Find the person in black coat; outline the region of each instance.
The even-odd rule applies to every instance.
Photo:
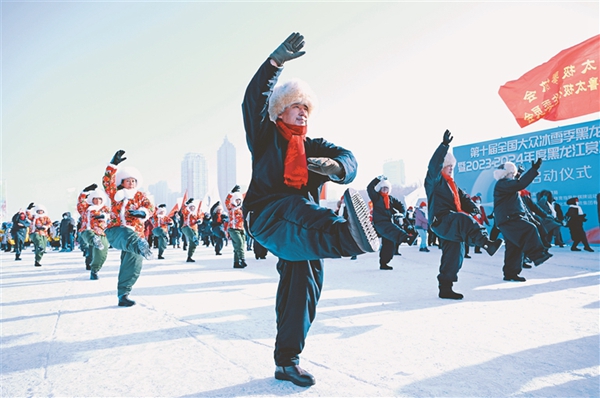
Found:
[[[568,199],[566,203],[570,206],[565,215],[565,217],[573,243],[571,247],[571,251],[582,251],[577,247],[579,243],[583,243],[584,249],[589,252],[595,252],[589,245],[586,233],[583,227],[583,223],[587,221],[586,216],[583,212],[582,208],[578,205],[578,197]]]
[[[394,215],[398,213],[404,214],[405,210],[404,205],[397,199],[391,195],[391,185],[385,176],[382,175],[373,179],[367,187],[367,192],[373,205],[373,223],[376,231],[382,239],[381,249],[379,255],[380,269],[385,270],[391,270],[394,268],[387,264],[392,260],[397,247],[400,243],[406,242],[410,247],[418,235],[410,235],[397,224],[393,222]]]
[[[15,261],[19,261],[21,260],[20,256],[23,249],[28,227],[30,226],[30,222],[25,211],[19,210],[12,218],[12,224],[11,233],[14,241],[15,251]],[[28,208],[33,208],[33,203]]]
[[[348,189],[344,196],[350,219],[336,215],[333,210],[318,205],[322,185],[328,181],[346,185],[355,179],[358,164],[352,152],[321,139],[313,139],[306,136],[308,119],[316,103],[314,95],[305,83],[295,79],[276,86],[283,64],[303,55],[304,37],[298,33],[292,33],[264,62],[251,80],[245,92],[242,108],[247,144],[252,156],[252,178],[243,204],[244,216],[248,223],[248,231],[257,242],[279,258],[277,267],[280,277],[276,300],[277,335],[275,345],[275,379],[290,381],[298,386],[309,386],[315,383],[314,377],[299,366],[299,356],[304,346],[307,333],[315,317],[323,281],[323,258],[347,257],[377,250],[379,242],[369,218],[368,208],[357,192]]]
[[[442,254],[438,277],[439,287],[439,297],[446,299],[462,299],[463,295],[452,290],[453,283],[458,280],[458,274],[463,262],[465,251],[465,242],[472,243],[485,249],[490,256],[494,254],[502,243],[502,239],[491,241],[488,237],[487,230],[470,215],[478,213],[479,209],[463,190],[457,187],[452,177],[456,160],[449,150],[449,145],[453,138],[449,130],[445,130],[443,140],[434,153],[429,163],[424,185],[428,201],[428,218],[431,224],[431,228],[439,238]]]
[[[532,260],[536,266],[541,264],[550,258],[552,254],[548,253],[539,234],[537,226],[531,222],[526,208],[522,200],[519,192],[527,187],[539,173],[538,171],[542,162],[540,157],[531,168],[519,177],[517,167],[511,162],[502,163],[494,172],[494,176],[497,181],[494,188],[494,211],[496,224],[505,239],[505,253],[503,271],[505,281],[525,281],[524,277],[519,276],[525,256]]]
[[[210,211],[211,215],[210,224],[214,243],[215,255],[222,255],[221,251],[227,238],[225,227],[229,219],[228,215],[224,213],[219,200],[211,207]]]

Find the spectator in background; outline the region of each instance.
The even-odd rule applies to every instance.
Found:
[[[577,247],[579,243],[583,243],[585,251],[594,252],[594,251],[590,246],[588,242],[587,236],[583,227],[583,223],[587,221],[586,214],[584,214],[582,209],[578,203],[579,201],[577,196],[566,201],[569,207],[565,215],[567,226],[569,228],[571,237],[573,243],[571,247],[571,251],[582,251]]]
[[[76,222],[71,216],[71,212],[66,212],[62,214],[62,219],[60,223],[60,228],[61,252],[71,252],[74,248],[74,233],[76,226]]]
[[[30,226],[30,222],[27,216],[26,212],[20,209],[12,218],[12,226],[11,233],[14,241],[15,249],[15,261],[19,261],[22,259],[20,257],[23,250],[28,228]]]
[[[420,246],[419,251],[424,252],[428,252],[430,251],[427,246],[427,231],[429,227],[427,212],[427,204],[423,201],[418,206],[414,213],[415,219],[415,228],[420,238]]]

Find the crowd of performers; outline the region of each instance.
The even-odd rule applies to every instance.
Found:
[[[469,257],[469,246],[493,256],[504,242],[503,274],[506,281],[525,282],[519,274],[523,268],[539,265],[553,257],[549,250],[553,239],[556,246],[564,246],[560,231],[563,222],[570,229],[574,252],[582,242],[584,250],[591,251],[583,227],[586,216],[574,197],[568,201],[569,209],[563,216],[549,191],[541,191],[535,204],[527,190],[542,166],[542,159],[538,159],[525,170],[508,161],[494,171],[493,213],[487,215],[481,205],[481,198],[468,196],[454,181],[453,172],[456,161],[450,150],[452,132],[445,130],[429,162],[424,183],[427,198],[414,209],[405,210],[404,204],[392,195],[391,185],[385,176],[375,177],[366,188],[370,206],[352,187],[346,190],[336,210],[321,206],[316,200],[324,183],[351,184],[357,175],[358,162],[351,151],[322,139],[307,137],[308,120],[315,107],[315,96],[305,82],[296,79],[277,85],[284,63],[304,55],[304,37],[294,32],[263,62],[247,87],[242,105],[246,141],[252,156],[252,176],[247,192],[242,194],[239,186],[234,186],[222,205],[219,201],[203,213],[193,198],[183,200],[179,209],[169,212],[164,204],[155,206],[141,189],[141,175],[137,169],[123,166],[125,152],[120,150],[115,153],[105,171],[101,188],[94,184],[85,187],[79,196],[77,208],[81,218],[77,239],[86,252],[86,264],[92,280],[97,279],[110,247],[121,252],[117,289],[118,305],[128,307],[136,303],[128,297],[140,274],[143,261],[153,257],[152,247],[158,248],[158,259],[163,259],[168,245],[188,251],[186,262],[194,262],[195,249],[201,244],[214,247],[215,255],[221,255],[224,244],[231,240],[234,255],[233,268],[246,268],[245,247],[249,239],[254,241],[256,258],[264,258],[269,251],[278,258],[277,269],[280,278],[276,296],[275,378],[306,387],[315,384],[315,377],[298,365],[308,331],[314,319],[323,284],[323,258],[354,258],[364,253],[379,252],[380,270],[391,270],[389,263],[401,244],[413,245],[420,235],[420,251],[425,252],[437,241],[442,254],[437,279],[440,299],[461,300],[463,295],[453,290],[464,259]],[[13,218],[16,260],[20,259],[26,229],[35,248],[35,266],[40,266],[52,223],[43,205],[32,204]]]

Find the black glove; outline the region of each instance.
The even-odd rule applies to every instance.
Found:
[[[194,200],[194,198],[191,198],[187,200],[185,204],[186,205],[187,205],[191,204]]]
[[[444,133],[443,139],[442,143],[445,145],[449,145],[453,138],[450,131],[448,130],[447,129]]]
[[[317,158],[307,158],[307,165],[309,170],[322,175],[342,177],[344,170],[342,166],[336,161],[332,159],[325,157],[319,157]]]
[[[118,150],[113,157],[110,163],[116,166],[122,162],[128,158],[123,157],[123,156],[125,152],[124,150]]]
[[[473,209],[473,213],[471,214],[480,215],[481,213],[481,212],[479,208],[478,207],[474,207]]]
[[[99,215],[97,215],[93,217],[94,219],[98,220],[105,219],[105,215],[103,214]]]
[[[94,190],[98,187],[96,183],[92,184],[88,186],[83,189],[83,192],[93,191]]]
[[[139,210],[129,210],[129,214],[134,217],[141,218],[145,218],[146,216],[146,215],[145,211]]]
[[[294,32],[288,38],[271,53],[270,58],[274,60],[280,67],[287,61],[292,60],[301,56],[305,54],[305,51],[300,51],[304,45],[304,37],[299,33]]]
[[[539,170],[539,167],[540,169],[542,162],[542,160],[543,159],[539,158],[534,162],[532,162],[532,168],[536,169],[534,170]]]
[[[27,210],[30,210],[35,207],[34,202],[32,202],[28,205]]]
[[[231,193],[240,192],[241,189],[239,185],[235,185],[231,191]]]

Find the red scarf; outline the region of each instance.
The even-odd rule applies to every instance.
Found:
[[[457,212],[462,212],[462,206],[461,208],[460,198],[458,193],[458,189],[454,181],[451,176],[441,173],[443,178],[446,180],[453,194],[455,204]]]
[[[288,148],[285,156],[284,169],[284,183],[288,186],[298,189],[300,189],[308,183],[308,171],[304,144],[307,126],[300,126],[284,123],[281,119],[277,119],[276,124],[278,130],[281,134],[288,142]]]
[[[380,192],[380,194],[384,200],[385,208],[388,209],[390,208],[389,199],[389,193],[386,193]]]

